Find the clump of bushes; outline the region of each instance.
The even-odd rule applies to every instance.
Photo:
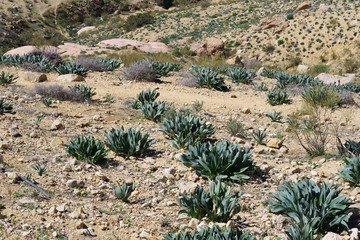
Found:
[[[276,90],[272,90],[274,91],[269,91],[266,93],[268,98],[267,101],[270,105],[274,106],[276,105],[280,105],[288,102],[289,98],[288,94],[284,91]]]
[[[63,86],[57,85],[47,85],[49,86],[42,85],[38,85],[36,86],[35,86],[32,92],[39,95],[43,98],[48,98],[57,99],[63,101],[69,101],[78,102],[83,100],[83,98],[80,92],[77,92],[70,88],[64,88]]]
[[[69,87],[73,92],[78,93],[79,93],[82,99],[82,101],[90,101],[93,96],[97,94],[96,93],[94,89],[92,87],[86,86],[82,84],[76,84],[73,86],[69,86]]]
[[[143,26],[148,24],[152,24],[154,20],[154,17],[149,13],[140,13],[142,14],[132,15],[127,19],[127,20],[124,26],[123,26],[124,28],[127,32],[132,31]]]
[[[118,155],[126,157],[142,155],[148,148],[156,142],[156,140],[149,140],[149,133],[142,134],[140,130],[136,132],[136,128],[127,128],[125,131],[124,127],[121,127],[117,129],[111,129],[110,132],[105,132],[105,136],[108,141],[104,143],[108,146],[107,147]]]
[[[314,84],[305,89],[306,90],[302,93],[302,97],[305,103],[313,107],[317,106],[330,108],[332,109],[340,106],[344,103],[340,96],[338,91],[333,87],[328,85],[318,84]]]
[[[103,162],[109,151],[109,150],[105,149],[105,144],[99,140],[95,141],[92,136],[86,137],[80,136],[73,139],[68,143],[70,144],[65,144],[65,151],[70,155],[81,161],[84,161],[88,163],[95,164]]]
[[[251,156],[252,154],[249,148],[243,148],[238,144],[234,144],[228,141],[218,141],[214,144],[208,143],[197,143],[193,146],[189,146],[189,153],[181,155],[180,159],[185,165],[194,169],[196,174],[200,176],[206,176],[211,179],[220,178],[238,181],[249,179],[251,175],[255,172],[256,166]]]
[[[224,82],[225,79],[216,72],[209,68],[205,67],[196,66],[192,65],[190,72],[195,76],[197,84],[202,87],[206,87],[211,88],[222,91],[227,90],[229,90]]]
[[[170,144],[174,147],[179,149],[183,148],[187,149],[190,145],[193,145],[198,142],[204,141],[208,137],[215,133],[215,128],[212,124],[207,124],[205,120],[196,117],[189,113],[185,114],[178,113],[171,118],[166,118],[163,120],[162,125],[159,130],[166,134],[170,139]]]
[[[202,228],[200,232],[198,232],[195,230],[192,232],[183,232],[176,234],[174,233],[170,234],[170,233],[165,236],[164,235],[164,240],[185,240],[183,239],[190,240],[206,240],[210,239],[235,240],[255,240],[255,237],[251,235],[249,231],[242,232],[238,229],[234,230],[231,226],[229,229],[224,228],[220,228],[217,224],[211,228],[208,227]]]
[[[270,212],[284,214],[290,222],[292,226],[288,227],[288,233],[289,239],[305,239],[300,237],[306,233],[312,235],[319,234],[323,234],[327,231],[338,231],[342,229],[348,229],[349,215],[354,209],[349,207],[353,204],[351,200],[340,194],[341,190],[338,185],[334,185],[332,180],[329,185],[323,182],[320,185],[308,179],[307,179],[291,184],[285,181],[285,185],[280,186],[276,192],[269,195],[273,199],[267,200]]]
[[[151,67],[150,62],[147,60],[143,60],[141,61],[135,62],[130,64],[130,66],[126,68],[124,74],[127,79],[138,81],[144,81],[151,82],[157,80],[156,73]]]
[[[236,214],[240,211],[241,207],[238,203],[238,199],[239,199],[241,195],[240,191],[234,194],[231,194],[231,187],[227,185],[220,183],[222,182],[217,180],[210,183],[210,188],[209,192],[205,191],[202,187],[198,185],[190,195],[180,194],[181,198],[176,199],[182,209],[178,213],[186,213],[189,217],[193,218],[202,219],[205,217],[210,221],[217,222],[226,222],[232,218]]]

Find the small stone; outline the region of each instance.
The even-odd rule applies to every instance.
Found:
[[[193,229],[194,229],[200,224],[200,220],[196,219],[197,218],[192,218],[189,223],[188,226]]]
[[[58,137],[55,137],[51,140],[50,145],[53,147],[63,146],[64,144],[63,140],[62,139]]]
[[[52,234],[52,236],[56,238],[58,235],[57,231],[54,231]]]
[[[312,176],[318,176],[319,175],[317,171],[312,171],[310,172]]]
[[[251,112],[252,111],[248,108],[244,108],[240,111],[245,114],[250,114]]]
[[[51,126],[50,130],[61,130],[65,128],[65,127],[59,119],[58,119],[54,121]]]
[[[24,75],[24,80],[32,82],[43,82],[47,80],[47,75],[43,73],[33,72],[25,72]]]
[[[80,181],[73,179],[69,180],[68,180],[66,184],[68,187],[73,188],[79,188],[84,187],[85,183],[82,181]]]
[[[80,207],[78,208],[70,214],[70,217],[74,219],[78,219],[80,218],[82,213],[83,213],[82,207]]]
[[[234,229],[236,228],[236,225],[234,221],[233,220],[229,220],[226,224],[226,227],[227,229],[231,227]]]
[[[93,118],[94,121],[100,121],[101,117],[100,115],[94,115]]]
[[[356,196],[360,194],[360,187],[357,187],[353,189],[350,193],[351,196]]]
[[[58,206],[57,205],[56,209],[59,213],[60,211],[61,213],[66,211],[66,203],[63,204]]]
[[[12,172],[6,172],[7,177],[11,180],[12,183],[15,183],[19,181],[20,179],[19,177],[16,173]]]
[[[267,143],[267,145],[265,146],[269,147],[279,149],[282,147],[283,142],[284,141],[276,138],[271,138]]]
[[[15,137],[20,137],[23,136],[19,133],[18,132],[16,128],[10,128],[9,130],[10,136]]]
[[[233,95],[232,93],[231,98],[237,98],[237,97],[234,93]]]
[[[150,238],[150,234],[144,230],[140,233],[139,237],[140,235],[140,238],[145,238],[146,239]]]
[[[290,174],[300,173],[301,169],[299,167],[295,167],[288,170],[289,175]]]
[[[76,229],[87,229],[87,228],[86,224],[82,221],[78,221],[75,225]]]
[[[350,230],[350,234],[351,232],[350,239],[351,240],[359,240],[359,229],[357,228],[353,228],[351,229]]]
[[[71,165],[68,165],[68,164],[64,166],[63,169],[64,172],[71,172],[72,170],[72,169]]]
[[[48,211],[48,212],[50,215],[54,215],[57,211],[55,207],[51,207]]]

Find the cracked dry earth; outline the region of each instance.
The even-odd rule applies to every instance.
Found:
[[[342,160],[336,156],[336,142],[333,137],[328,145],[330,157],[310,159],[288,131],[286,122],[273,123],[264,114],[273,110],[282,111],[285,117],[301,107],[302,101],[299,96],[292,97],[292,103],[273,107],[266,103],[266,93],[253,90],[250,86],[229,84],[233,88],[228,92],[221,92],[202,88],[197,89],[185,87],[177,84],[178,74],[161,79],[163,83],[148,83],[128,81],[123,79],[118,71],[107,73],[90,73],[86,78],[86,84],[95,88],[97,93],[92,103],[55,102],[51,108],[46,108],[38,96],[29,94],[36,83],[31,83],[24,80],[24,71],[17,68],[0,68],[18,76],[17,84],[7,87],[0,87],[0,96],[6,96],[8,102],[13,104],[16,111],[15,115],[6,114],[0,116],[0,151],[2,166],[23,176],[30,174],[37,185],[49,193],[52,198],[46,199],[33,188],[23,182],[14,180],[11,174],[0,174],[0,200],[1,206],[0,239],[162,239],[164,234],[196,227],[200,222],[193,221],[184,214],[178,214],[180,208],[176,200],[180,193],[188,193],[194,189],[197,184],[208,187],[207,179],[200,178],[178,160],[179,155],[184,152],[172,148],[163,134],[159,131],[156,123],[143,119],[142,114],[130,108],[126,102],[135,98],[141,90],[157,88],[161,99],[172,103],[177,108],[191,108],[194,101],[204,101],[203,109],[198,114],[216,126],[216,132],[212,139],[221,140],[226,139],[252,148],[254,160],[260,168],[269,172],[262,179],[254,178],[241,184],[234,184],[234,190],[242,191],[241,203],[243,208],[233,219],[231,223],[239,228],[251,230],[258,238],[266,235],[268,239],[275,238],[285,239],[286,222],[283,217],[269,212],[264,202],[283,180],[293,181],[307,177],[317,181],[323,180],[327,182],[331,180],[342,184],[343,192],[353,199],[356,206],[360,206],[360,191],[351,187],[336,176],[336,172],[341,169]],[[126,159],[109,153],[108,162],[103,166],[94,166],[80,162],[67,155],[63,146],[76,136],[83,135],[105,140],[104,132],[122,126],[138,127],[144,132],[149,132],[151,138],[158,140],[143,157]],[[223,124],[230,118],[242,121],[247,130],[267,128],[268,139],[280,134],[284,137],[283,147],[278,149],[257,145],[251,138],[243,139],[229,136]],[[328,122],[338,125],[343,140],[349,137],[359,140],[360,108],[350,107],[336,110],[328,114]],[[130,198],[130,204],[126,204],[115,198],[112,187],[117,181],[136,184],[136,189]],[[47,165],[47,170],[41,178],[30,166],[37,161]],[[56,82],[57,75],[49,72],[48,81],[40,84],[58,84],[66,86],[73,84]],[[65,129],[50,130],[54,120],[59,120]],[[38,127],[31,122],[39,113],[44,116]],[[116,98],[110,103],[105,101],[105,94],[110,94]],[[269,87],[274,81],[270,79],[262,78],[254,81],[264,81]],[[359,105],[360,97],[355,96],[355,100]]]

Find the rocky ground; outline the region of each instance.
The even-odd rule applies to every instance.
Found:
[[[241,190],[243,194],[241,198],[242,210],[227,224],[250,230],[258,237],[262,236],[268,239],[285,239],[286,222],[283,217],[269,212],[264,202],[283,180],[294,181],[307,177],[319,182],[332,180],[342,185],[344,194],[354,200],[355,206],[360,207],[360,189],[352,187],[336,175],[343,162],[336,149],[336,141],[333,134],[327,146],[328,156],[310,159],[288,131],[285,121],[274,123],[264,114],[273,110],[282,111],[284,118],[303,106],[300,96],[293,96],[290,104],[273,107],[266,103],[266,92],[259,92],[246,85],[237,86],[227,82],[232,87],[230,92],[223,92],[201,88],[190,88],[178,84],[179,73],[161,79],[161,83],[150,83],[127,81],[120,73],[122,69],[109,73],[90,73],[86,78],[86,84],[96,89],[97,94],[91,103],[56,102],[49,108],[44,107],[39,96],[31,94],[35,85],[59,84],[65,86],[73,84],[57,80],[58,75],[54,73],[47,74],[48,80],[42,83],[26,81],[28,73],[18,68],[2,68],[0,70],[19,75],[16,84],[8,87],[0,87],[0,96],[6,96],[8,102],[14,104],[16,115],[5,114],[0,116],[0,154],[2,166],[22,176],[31,175],[36,184],[50,194],[51,198],[46,200],[38,191],[21,181],[14,174],[1,174],[0,200],[1,204],[0,237],[6,239],[161,239],[165,233],[193,229],[207,223],[188,218],[185,214],[178,214],[180,208],[176,200],[180,193],[189,193],[198,184],[207,186],[207,180],[197,176],[177,159],[182,152],[172,148],[165,137],[158,129],[158,124],[144,119],[141,113],[128,107],[129,100],[133,100],[141,90],[157,88],[161,99],[173,103],[176,108],[191,108],[196,101],[203,102],[203,108],[198,114],[216,126],[216,133],[212,138],[218,140],[226,139],[252,148],[254,161],[260,168],[268,173],[262,178],[254,178],[241,184],[235,184],[235,190]],[[78,135],[93,136],[97,139],[105,140],[104,132],[121,126],[139,127],[143,132],[149,132],[152,139],[156,139],[157,143],[142,157],[126,159],[110,154],[107,164],[100,166],[84,164],[67,155],[62,146]],[[327,122],[339,127],[338,132],[343,140],[348,138],[359,139],[360,119],[358,106],[337,109],[328,113]],[[249,131],[259,128],[267,131],[267,141],[283,139],[283,143],[279,145],[257,145],[253,139],[232,137],[225,131],[224,123],[231,118],[240,120]],[[112,187],[117,181],[136,184],[136,191],[130,196],[130,203],[126,204],[115,198]],[[29,167],[36,162],[47,166],[47,170],[42,177]],[[275,81],[259,76],[254,82],[265,82],[270,88]],[[38,126],[32,122],[40,113],[44,116]],[[107,93],[115,97],[111,103],[104,100]],[[360,97],[354,96],[356,103],[360,104]],[[356,227],[356,217],[350,227]],[[351,239],[344,231],[344,239]]]

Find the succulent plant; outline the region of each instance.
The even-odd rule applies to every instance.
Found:
[[[135,189],[135,185],[133,184],[132,183],[129,187],[125,181],[124,180],[122,187],[118,181],[116,181],[117,185],[118,186],[111,185],[114,191],[114,193],[117,199],[121,200],[124,202],[129,202],[128,200],[132,193]]]
[[[209,68],[196,66],[193,65],[190,71],[196,78],[197,83],[201,86],[206,86],[204,87],[212,88],[218,90],[223,91],[228,89],[225,83],[224,82],[224,78]]]
[[[15,83],[16,82],[15,80],[19,77],[10,74],[8,73],[4,74],[6,73],[2,71],[0,75],[0,85],[2,85],[7,86],[7,85]]]
[[[213,145],[210,143],[198,143],[193,146],[189,146],[189,154],[184,154],[180,156],[180,159],[185,165],[194,169],[196,174],[200,176],[206,176],[211,179],[220,178],[229,179],[237,181],[248,179],[251,174],[255,171],[256,167],[251,157],[252,153],[249,148],[241,148],[241,146],[237,144],[233,144],[228,141],[218,141]]]
[[[140,155],[152,145],[157,141],[155,140],[148,140],[149,136],[149,133],[141,134],[140,130],[136,132],[136,128],[127,128],[126,130],[122,127],[115,129],[111,129],[110,132],[105,132],[105,136],[108,141],[106,144],[110,150],[114,151],[118,155],[127,157],[132,156]]]

